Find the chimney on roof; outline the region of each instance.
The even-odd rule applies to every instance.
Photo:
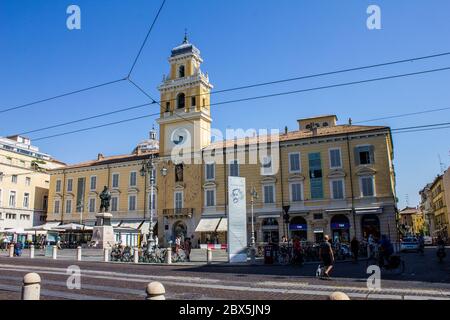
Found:
[[[97,160],[100,160],[104,159],[104,155],[102,153],[98,153]]]

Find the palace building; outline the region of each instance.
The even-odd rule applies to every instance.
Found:
[[[49,219],[53,221],[94,223],[99,204],[98,195],[101,187],[108,186],[113,194],[111,212],[117,225],[124,223],[141,223],[148,222],[151,205],[155,214],[155,231],[161,243],[167,244],[178,236],[193,238],[193,245],[226,244],[227,239],[228,176],[245,177],[247,187],[248,239],[251,239],[252,211],[253,207],[256,243],[279,241],[283,235],[296,236],[305,241],[320,241],[326,233],[334,240],[349,242],[354,235],[360,240],[371,234],[378,238],[382,234],[389,235],[393,241],[397,239],[396,202],[392,136],[389,127],[339,124],[336,115],[326,115],[298,120],[298,130],[266,133],[253,130],[223,138],[218,131],[211,128],[212,117],[209,76],[201,71],[202,58],[198,49],[185,38],[181,45],[172,49],[169,59],[170,71],[158,88],[161,95],[159,125],[159,141],[156,141],[156,133],[152,130],[152,148],[138,146],[130,155],[106,157],[100,155],[96,160],[55,170],[51,173]],[[153,172],[156,178],[153,186],[147,174],[141,175],[143,164],[155,156]]]

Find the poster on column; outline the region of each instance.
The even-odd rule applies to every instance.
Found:
[[[247,262],[247,230],[246,195],[245,178],[237,177],[228,177],[228,254],[230,263],[234,263]]]

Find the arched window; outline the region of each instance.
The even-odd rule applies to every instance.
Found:
[[[182,109],[180,108],[185,108],[185,95],[184,93],[180,93],[179,95],[178,93],[177,100],[177,108]]]
[[[350,241],[350,237],[349,233],[350,229],[350,224],[349,220],[347,216],[342,214],[339,214],[332,217],[331,222],[332,241],[335,242],[343,243],[347,243]]]
[[[301,241],[306,241],[307,239],[307,223],[306,219],[300,216],[298,216],[292,218],[289,223],[289,237],[292,238],[297,238]]]
[[[179,78],[185,77],[185,69],[184,65],[180,65],[182,66],[179,66],[178,71]]]

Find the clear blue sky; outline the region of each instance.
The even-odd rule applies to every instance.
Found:
[[[204,60],[203,71],[207,71],[216,90],[253,83],[442,52],[450,50],[449,0],[420,1],[416,0],[381,1],[349,0],[326,0],[302,1],[296,0],[190,1],[168,0],[135,69],[134,79],[155,97],[159,97],[156,87],[168,71],[167,59],[171,49],[182,41],[184,29],[188,28],[190,40],[201,50]],[[122,77],[126,75],[161,2],[154,0],[70,0],[0,0],[0,109],[9,107]],[[297,128],[296,119],[318,114],[335,113],[343,123],[350,117],[355,121],[388,115],[450,106],[449,71],[439,73],[235,104],[213,107],[213,127],[221,129],[232,128]],[[128,84],[123,83],[0,115],[0,137],[106,111],[148,102],[147,98]],[[417,205],[418,190],[439,173],[438,153],[446,164],[450,164],[449,152],[450,130],[443,130],[394,135],[395,159],[400,206],[404,206],[407,193],[410,205]],[[42,150],[65,162],[72,163],[95,158],[99,151],[106,155],[129,153],[137,142],[146,137],[154,119],[145,119],[111,127],[42,141],[38,143]],[[433,60],[308,80],[213,96],[213,102],[269,93],[292,90],[438,67],[450,66],[450,57]],[[157,107],[153,106],[104,118],[29,135],[33,138],[155,112]],[[450,110],[431,114],[383,121],[374,124],[398,127],[450,121]],[[66,8],[71,4],[80,5],[82,12],[82,30],[70,32],[66,27]],[[382,30],[369,31],[366,27],[366,10],[369,4],[378,4],[382,11]]]

